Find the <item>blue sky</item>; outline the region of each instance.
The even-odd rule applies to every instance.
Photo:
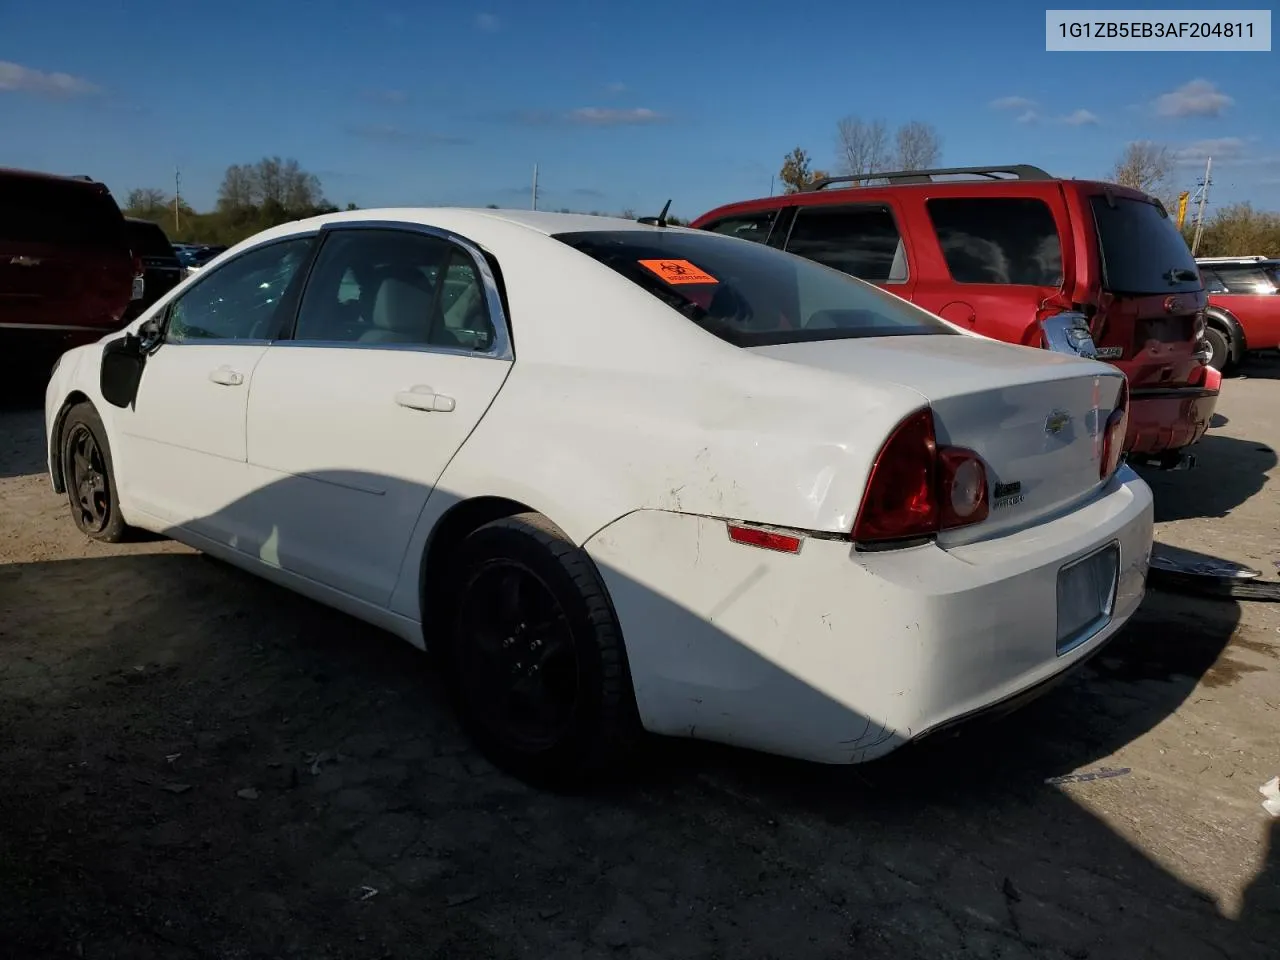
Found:
[[[1280,210],[1280,56],[1276,53],[1046,53],[1043,6],[939,4],[834,4],[826,12],[741,0],[643,6],[581,0],[416,4],[401,0],[181,3],[131,2],[118,13],[84,0],[56,4],[6,4],[0,36],[0,165],[91,175],[106,182],[121,200],[133,186],[172,188],[175,164],[182,168],[183,194],[198,210],[212,206],[224,167],[270,155],[292,157],[320,176],[331,201],[365,206],[407,204],[527,205],[533,165],[540,164],[540,207],[655,212],[670,196],[674,213],[689,217],[726,201],[765,195],[785,153],[802,144],[821,168],[835,165],[835,123],[845,115],[932,123],[941,134],[946,164],[1029,162],[1063,176],[1105,177],[1127,141],[1165,143],[1179,158],[1178,185],[1192,189],[1207,152],[1214,153],[1214,205],[1240,200]]]

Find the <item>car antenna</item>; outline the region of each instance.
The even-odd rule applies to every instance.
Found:
[[[671,199],[668,199],[661,212],[657,217],[640,217],[637,222],[644,224],[655,225],[661,227],[666,227],[669,225],[666,218],[671,204]]]

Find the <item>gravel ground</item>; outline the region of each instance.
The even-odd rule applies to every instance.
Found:
[[[395,639],[166,540],[107,547],[81,538],[43,475],[42,426],[35,392],[17,389],[0,410],[0,941],[7,956],[108,958],[391,957],[1057,958],[1280,957],[1280,823],[1263,812],[1257,788],[1280,769],[1280,610],[1271,605],[1151,593],[1138,619],[1084,672],[1020,713],[858,769],[823,769],[700,744],[661,744],[628,785],[574,799],[536,792],[496,772],[461,738],[426,659]],[[1196,471],[1155,477],[1160,540],[1249,562],[1274,578],[1280,508],[1267,485],[1280,447],[1280,362],[1266,361],[1226,384],[1220,423],[1202,444]],[[1045,778],[1106,767],[1131,769],[1127,775],[1055,786]]]

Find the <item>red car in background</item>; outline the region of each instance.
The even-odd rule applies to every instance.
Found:
[[[1197,260],[1209,298],[1209,306],[1206,311],[1207,338],[1212,348],[1211,364],[1224,372],[1230,370],[1251,350],[1280,348],[1280,260],[1259,256],[1202,258]]]
[[[142,292],[141,263],[132,251],[123,215],[106,186],[87,177],[63,176],[0,168],[0,357],[20,364],[41,363],[71,347],[97,339],[121,326],[126,307]]]
[[[1130,385],[1130,424],[1126,444],[1130,459],[1168,468],[1191,464],[1187,450],[1203,436],[1216,406],[1221,376],[1209,366],[1202,311],[1208,302],[1194,258],[1160,202],[1147,194],[1110,183],[1059,179],[1034,166],[1016,165],[876,173],[819,180],[801,192],[728,204],[694,219],[692,226],[776,246],[879,285],[961,327],[1003,341],[1099,358],[1124,370]]]

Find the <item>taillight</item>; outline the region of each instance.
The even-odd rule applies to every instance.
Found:
[[[1076,311],[1065,311],[1042,318],[1040,322],[1042,337],[1042,346],[1049,350],[1089,359],[1097,359],[1097,351],[1091,331],[1088,319],[1084,314]]]
[[[852,535],[856,542],[869,543],[923,538],[945,530],[983,521],[988,515],[987,479],[984,464],[974,451],[956,447],[937,446],[932,410],[926,407],[907,417],[895,429],[881,449],[873,465]]]
[[[145,272],[143,262],[140,256],[134,255],[132,259],[133,276],[142,276]]]
[[[1122,380],[1115,407],[1107,419],[1104,431],[1099,477],[1104,481],[1108,480],[1118,469],[1124,449],[1128,423],[1128,398],[1129,390],[1127,380]]]

